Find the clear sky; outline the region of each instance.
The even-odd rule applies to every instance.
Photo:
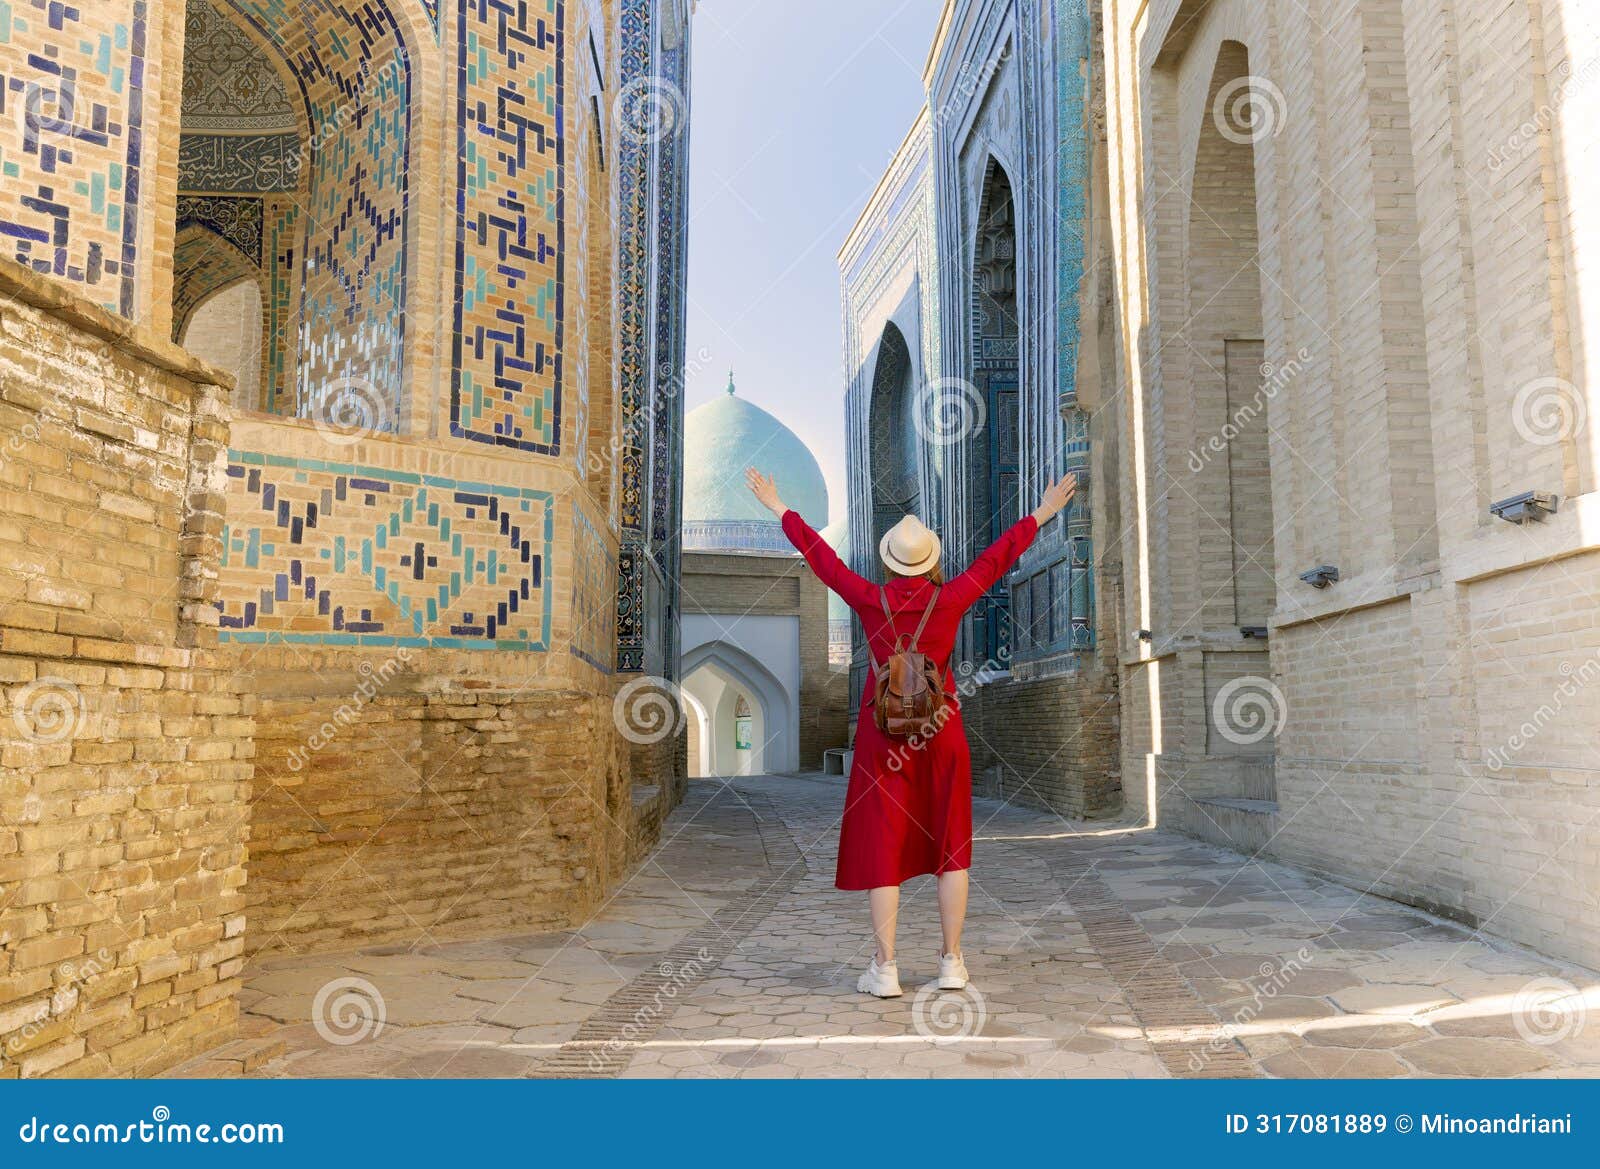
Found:
[[[844,384],[837,252],[923,103],[922,70],[944,0],[699,0],[693,24],[686,408],[691,409],[724,390],[731,365],[740,394],[778,417],[812,448],[827,479],[832,520],[845,515]]]

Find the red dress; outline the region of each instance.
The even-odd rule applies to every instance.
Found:
[[[877,729],[869,699],[874,687],[870,672],[858,717],[854,755],[841,828],[836,887],[855,890],[897,885],[918,875],[968,869],[971,856],[971,769],[969,748],[959,709],[926,744],[910,750],[905,739],[890,739]],[[895,578],[885,586],[895,633],[890,633],[877,586],[851,571],[821,537],[792,509],[782,516],[782,529],[822,582],[842,598],[860,618],[875,664],[890,655],[896,635],[911,636],[936,586],[924,578]],[[1031,514],[1010,528],[963,573],[944,585],[917,647],[943,666],[948,694],[956,694],[948,663],[963,614],[1021,557],[1038,532]]]

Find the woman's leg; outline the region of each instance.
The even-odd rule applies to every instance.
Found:
[[[900,891],[898,886],[883,886],[869,890],[869,906],[873,930],[877,943],[876,959],[881,966],[894,960],[897,919]]]
[[[937,891],[943,941],[943,954],[952,955],[959,954],[968,898],[968,870],[963,869],[940,873],[937,878]]]

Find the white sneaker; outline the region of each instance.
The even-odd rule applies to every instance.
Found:
[[[881,966],[874,956],[866,971],[858,978],[857,988],[859,992],[865,993],[881,998],[900,997],[903,993],[898,977],[897,963],[893,960]]]
[[[937,981],[937,988],[943,990],[954,990],[963,989],[968,985],[969,977],[962,956],[958,953],[941,955],[939,975]]]

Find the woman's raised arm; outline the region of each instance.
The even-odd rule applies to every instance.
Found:
[[[1070,503],[1076,491],[1076,475],[1069,473],[1045,489],[1039,506],[1029,515],[1014,525],[974,560],[970,567],[946,586],[947,592],[964,607],[970,605],[991,588],[1015,563],[1031,544],[1039,529]]]
[[[797,513],[784,504],[770,475],[764,475],[752,467],[746,470],[747,483],[759,502],[780,518],[785,535],[801,554],[824,585],[840,595],[848,604],[858,607],[876,604],[877,587],[849,569],[820,535]]]

